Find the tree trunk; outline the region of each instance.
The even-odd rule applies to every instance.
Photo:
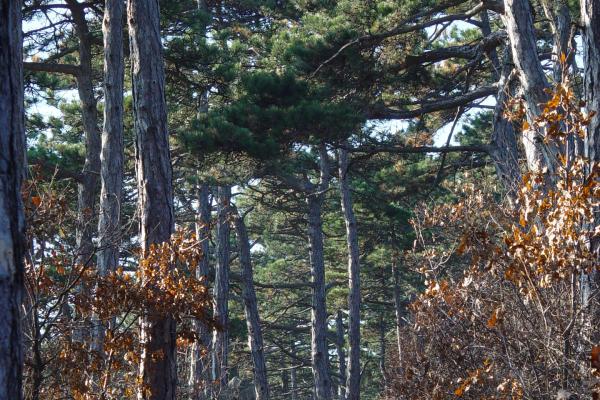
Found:
[[[231,188],[227,186],[218,188],[218,195],[217,202],[218,212],[217,235],[217,263],[215,272],[214,295],[214,306],[213,315],[219,327],[213,332],[212,353],[212,359],[213,381],[217,381],[217,395],[227,387],[228,349],[228,340],[229,336],[228,325],[229,271],[230,249],[230,227],[229,223]]]
[[[198,335],[199,341],[194,344],[190,364],[190,377],[189,384],[192,389],[192,400],[199,400],[207,398],[206,392],[202,390],[203,381],[208,381],[207,372],[210,364],[202,354],[202,347],[210,347],[211,333],[207,326],[202,321],[195,321],[196,331]],[[201,184],[198,192],[199,210],[196,225],[196,237],[200,242],[200,246],[202,257],[199,263],[196,273],[197,278],[208,284],[209,266],[210,257],[209,252],[211,209],[209,194],[209,187],[205,184]]]
[[[360,304],[361,302],[359,246],[356,220],[353,209],[353,205],[348,176],[348,154],[346,150],[340,149],[338,153],[339,161],[339,171],[341,202],[345,223],[348,254],[348,285],[349,289],[348,302],[349,315],[348,332],[349,350],[348,369],[348,373],[346,385],[346,395],[349,400],[356,400],[360,398]]]
[[[0,0],[0,192],[0,322],[0,389],[0,400],[18,400],[22,398],[22,340],[20,308],[23,291],[24,256],[26,247],[23,207],[21,196],[21,183],[24,176],[26,163],[25,148],[22,54],[21,0]]]
[[[172,176],[167,125],[167,115],[164,91],[165,80],[160,33],[159,5],[157,0],[129,0],[127,12],[129,28],[133,86],[134,122],[136,137],[136,171],[138,187],[138,206],[140,218],[140,238],[143,256],[147,254],[151,244],[160,243],[169,240],[174,228],[174,217],[172,183]],[[142,319],[140,338],[142,349],[140,368],[140,386],[137,399],[175,400],[177,379],[176,362],[176,332],[175,321],[170,316],[154,314],[152,309],[148,309]]]
[[[101,143],[101,135],[98,120],[97,103],[94,93],[94,87],[92,79],[92,38],[85,15],[85,5],[80,3],[76,0],[66,0],[74,22],[75,29],[79,42],[79,70],[76,77],[82,112],[82,120],[85,137],[85,160],[81,178],[78,188],[78,218],[76,230],[77,262],[82,265],[89,264],[94,251],[92,240],[95,230],[94,222],[95,218],[94,208],[98,197],[101,163],[100,159]]]
[[[103,25],[104,49],[104,96],[105,100],[104,115],[104,123],[102,135],[101,166],[101,183],[100,206],[98,228],[99,244],[100,248],[97,257],[98,273],[103,276],[117,268],[119,259],[121,198],[123,175],[123,89],[124,81],[123,34],[123,26],[124,6],[122,0],[106,0]],[[104,328],[99,321],[95,321],[96,330],[94,340],[94,350],[101,352],[104,335]]]
[[[504,0],[505,15],[504,19],[509,38],[512,55],[519,74],[521,84],[524,92],[526,113],[531,127],[523,132],[523,141],[529,170],[533,172],[540,172],[547,166],[549,171],[553,173],[555,158],[551,153],[550,148],[543,143],[543,133],[533,129],[533,123],[541,111],[541,104],[548,100],[548,95],[545,91],[549,86],[538,56],[535,32],[530,7],[529,0]]]
[[[397,347],[398,355],[398,363],[400,368],[404,367],[403,366],[403,356],[401,335],[402,319],[403,312],[402,305],[401,296],[400,281],[400,277],[398,265],[398,257],[396,254],[392,262],[392,266],[393,284],[395,316],[396,330]]]
[[[581,0],[581,20],[583,27],[582,43],[584,75],[584,97],[588,112],[593,111],[600,113],[600,66],[597,62],[600,58],[600,0]],[[600,339],[600,334],[597,323],[600,312],[600,308],[597,303],[592,306],[589,305],[592,294],[600,289],[600,275],[597,270],[587,274],[582,274],[581,283],[582,301],[584,307],[590,307],[588,320],[591,328],[591,341],[596,344]],[[584,151],[590,165],[600,162],[600,114],[596,114],[591,120],[587,128],[584,146]],[[590,249],[597,259],[600,259],[600,238],[596,236],[590,239]],[[600,223],[600,210],[595,210],[596,217],[591,228],[596,228]]]
[[[346,376],[346,365],[344,345],[344,330],[342,310],[338,310],[336,320],[336,350],[338,354],[339,371],[340,379],[344,379]],[[346,389],[344,383],[340,382],[338,389],[338,398],[341,400],[346,400]]]
[[[331,382],[328,369],[327,321],[324,256],[323,252],[322,209],[324,198],[324,192],[328,186],[329,180],[329,169],[326,150],[323,145],[320,152],[321,178],[318,188],[307,196],[308,212],[308,234],[310,250],[310,257],[312,288],[311,333],[311,357],[316,400],[331,400]]]
[[[511,199],[515,197],[521,185],[522,179],[519,162],[519,155],[517,139],[512,123],[504,117],[505,104],[510,95],[511,91],[510,73],[513,68],[511,55],[509,50],[506,50],[503,64],[498,86],[498,91],[493,116],[493,129],[491,139],[491,150],[490,154],[494,164],[498,178],[504,187]]]
[[[242,293],[248,336],[248,342],[252,358],[254,373],[255,395],[257,400],[264,400],[269,399],[269,390],[267,378],[267,373],[263,345],[263,339],[253,278],[253,273],[249,241],[247,230],[245,224],[241,215],[237,214],[235,217],[235,227],[238,239],[240,265],[242,272]]]

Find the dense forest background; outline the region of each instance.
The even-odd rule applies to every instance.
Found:
[[[600,110],[600,0],[162,0],[0,0],[0,400],[9,399],[373,399],[600,399],[599,210]]]

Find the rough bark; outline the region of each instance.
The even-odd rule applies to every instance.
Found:
[[[344,330],[342,310],[338,310],[336,318],[336,349],[338,356],[339,371],[340,379],[344,379],[346,376],[346,363],[344,345]],[[343,382],[339,384],[338,391],[338,398],[341,400],[346,400],[346,388]]]
[[[214,297],[214,304],[213,315],[219,328],[213,331],[212,352],[212,375],[213,381],[217,381],[217,386],[215,389],[218,393],[227,387],[228,367],[228,346],[229,338],[228,325],[229,321],[228,310],[229,288],[230,232],[229,218],[230,210],[231,187],[218,187],[217,205],[218,209],[217,238],[217,263],[215,271],[215,277],[213,297]]]
[[[238,214],[235,217],[235,227],[238,241],[239,251],[239,257],[243,280],[242,293],[248,336],[248,343],[250,350],[253,364],[254,374],[255,396],[256,400],[265,400],[270,398],[267,377],[267,373],[263,345],[263,338],[256,296],[253,281],[253,271],[251,261],[250,245],[247,230],[242,216]]]
[[[510,52],[507,50],[504,56],[504,60],[498,86],[498,91],[493,116],[493,129],[490,144],[490,155],[494,163],[496,174],[511,198],[517,193],[521,183],[521,174],[519,162],[519,155],[517,139],[513,124],[504,117],[505,104],[511,94],[511,79],[510,74],[513,68]]]
[[[196,277],[204,282],[208,285],[209,265],[209,250],[211,208],[209,196],[209,186],[201,183],[198,193],[199,210],[196,225],[196,236],[200,242],[200,246],[202,257],[196,271]],[[192,400],[198,400],[206,398],[207,393],[202,390],[202,386],[203,380],[208,380],[207,373],[210,363],[207,362],[206,357],[202,357],[202,350],[203,346],[210,347],[211,337],[210,329],[202,321],[195,321],[195,326],[200,342],[194,344],[192,351],[192,356],[190,362],[190,373],[189,384],[192,389]]]
[[[128,0],[127,16],[129,28],[133,89],[134,115],[134,125],[136,137],[136,172],[138,187],[138,210],[140,218],[140,239],[142,247],[142,254],[147,254],[151,244],[163,242],[169,240],[174,228],[172,177],[167,125],[167,114],[164,90],[165,81],[160,30],[159,4],[157,0]],[[155,314],[149,308],[142,318],[140,338],[142,349],[139,378],[141,384],[138,393],[138,399],[150,399],[175,400],[177,376],[176,370],[175,323],[172,317]]]
[[[526,113],[529,123],[533,128],[533,122],[540,113],[541,109],[540,105],[548,100],[548,94],[544,91],[549,85],[541,65],[537,50],[535,32],[530,7],[529,0],[504,0],[505,12],[504,18],[513,59],[519,73],[520,82],[524,93]],[[523,141],[529,170],[533,172],[541,172],[544,167],[548,167],[551,172],[555,161],[549,148],[543,144],[543,133],[532,128],[523,132]]]
[[[310,250],[310,257],[312,288],[311,331],[311,353],[312,369],[314,380],[314,389],[316,400],[331,400],[331,382],[328,367],[327,322],[324,255],[323,251],[322,208],[324,197],[324,192],[329,186],[329,169],[327,153],[323,145],[320,151],[320,172],[321,176],[319,184],[316,189],[307,196],[308,214],[308,234]]]
[[[105,101],[102,137],[100,180],[101,184],[98,227],[99,249],[97,256],[97,265],[98,273],[102,276],[116,269],[119,259],[121,198],[123,175],[123,91],[124,69],[123,46],[123,28],[124,5],[121,0],[106,0],[105,5],[103,25],[104,49],[104,97]],[[105,328],[97,319],[94,323],[95,328],[93,346],[94,350],[101,352]]]
[[[120,217],[123,174],[123,91],[124,69],[123,44],[123,26],[124,6],[122,0],[106,0],[103,24],[104,48],[104,97],[105,101],[101,156],[101,186],[99,224],[98,228],[100,249],[97,258],[98,272],[104,274],[115,269],[118,265],[120,236]]]
[[[597,62],[600,58],[600,0],[581,0],[581,22],[583,26],[582,44],[584,75],[584,97],[588,111],[600,112],[600,66]],[[596,114],[591,120],[587,128],[584,146],[584,154],[588,158],[590,165],[600,163],[600,114]],[[588,307],[592,295],[600,289],[600,275],[597,270],[589,274],[582,274],[581,281],[582,302],[584,307]],[[596,303],[589,312],[590,325],[592,329],[591,338],[594,343],[598,342],[600,335],[597,323],[600,312],[600,307]],[[600,238],[596,236],[590,240],[590,249],[600,260]],[[600,211],[596,210],[596,218],[592,223],[594,228],[600,225]]]
[[[80,183],[78,185],[78,217],[76,235],[78,263],[83,264],[90,263],[94,248],[92,241],[95,230],[93,222],[95,218],[95,205],[98,197],[101,163],[100,159],[101,143],[101,135],[98,120],[97,103],[94,93],[92,62],[92,38],[85,15],[85,4],[79,3],[75,0],[66,0],[74,22],[75,29],[79,43],[79,63],[78,74],[76,75],[78,94],[81,104],[83,126],[85,137],[85,160]]]
[[[338,153],[339,163],[339,177],[341,201],[341,205],[343,212],[346,229],[346,237],[348,253],[348,286],[349,290],[348,301],[349,319],[348,328],[349,355],[348,360],[348,373],[346,385],[346,395],[349,400],[356,400],[360,398],[360,308],[361,299],[359,247],[357,225],[353,209],[353,205],[348,175],[348,152],[344,149],[340,149]]]
[[[18,400],[22,398],[22,340],[20,308],[23,291],[24,256],[26,245],[24,234],[24,219],[21,195],[21,184],[25,169],[25,144],[24,121],[21,12],[21,0],[0,0],[0,197],[0,400]]]
[[[552,58],[554,63],[553,70],[553,80],[559,83],[562,79],[563,66],[561,64],[561,55],[570,56],[569,51],[571,28],[571,19],[569,9],[565,0],[543,0],[541,3],[545,14],[550,23],[553,36],[553,41]]]

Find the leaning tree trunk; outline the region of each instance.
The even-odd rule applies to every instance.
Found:
[[[255,397],[258,400],[265,400],[269,399],[269,390],[263,344],[263,339],[254,284],[249,240],[247,230],[242,216],[238,214],[235,217],[235,227],[238,240],[240,265],[242,272],[242,295],[248,335],[248,342],[252,358],[254,373]]]
[[[202,347],[210,347],[211,337],[211,331],[203,321],[195,321],[195,327],[199,340],[194,345],[192,349],[192,354],[190,362],[190,373],[189,384],[192,390],[192,400],[200,400],[204,398],[208,398],[206,391],[202,390],[202,384],[204,380],[208,380],[206,374],[210,364],[202,353]],[[196,277],[201,280],[207,285],[209,272],[209,251],[211,208],[209,196],[209,186],[201,183],[198,193],[199,210],[196,225],[196,236],[200,243],[201,257],[196,273]]]
[[[229,222],[230,206],[231,188],[227,186],[218,187],[217,205],[218,209],[217,236],[217,263],[215,271],[214,296],[214,307],[213,314],[216,322],[220,328],[213,331],[212,352],[212,379],[217,382],[216,391],[217,395],[227,386],[228,350],[229,334],[228,330],[229,318],[228,314],[229,282],[230,242],[230,227]]]
[[[328,367],[327,322],[324,255],[323,250],[324,243],[322,227],[322,207],[324,200],[324,193],[329,184],[329,169],[327,153],[323,145],[320,151],[320,169],[321,176],[319,185],[307,196],[308,214],[308,236],[309,240],[312,287],[311,330],[311,353],[312,369],[314,380],[314,391],[316,400],[331,400],[331,382]]]
[[[140,219],[140,238],[143,256],[147,255],[151,245],[169,240],[174,228],[174,217],[172,183],[172,176],[167,125],[167,113],[164,92],[165,81],[160,30],[159,6],[157,0],[129,0],[127,14],[129,26],[133,89],[134,113],[134,122],[136,137],[136,171],[138,187],[138,204]],[[142,319],[140,338],[142,349],[140,367],[138,399],[175,400],[177,382],[176,357],[176,330],[174,318],[154,313],[152,309],[147,309]]]
[[[21,1],[17,0],[0,0],[0,191],[0,400],[18,400],[22,398],[22,340],[20,311],[23,288],[24,257],[26,246],[24,234],[24,219],[21,195],[21,184],[25,170],[25,145],[23,95]]]
[[[529,170],[533,172],[542,172],[545,166],[551,174],[554,172],[557,159],[553,145],[544,143],[544,133],[534,127],[534,121],[541,111],[541,105],[549,99],[546,90],[549,86],[538,55],[535,32],[529,0],[504,0],[505,13],[504,18],[514,63],[519,74],[520,81],[524,94],[527,117],[531,128],[523,131],[523,142]]]
[[[340,149],[338,153],[339,161],[339,172],[341,203],[345,221],[348,256],[348,285],[349,289],[348,302],[349,315],[348,332],[349,349],[348,366],[348,373],[346,387],[346,395],[349,400],[356,400],[360,398],[360,305],[361,301],[360,286],[360,259],[357,226],[356,220],[353,209],[353,205],[348,176],[348,154],[346,150]]]
[[[124,6],[122,0],[106,0],[103,25],[104,49],[104,96],[105,100],[104,115],[104,123],[102,135],[101,164],[100,176],[101,180],[100,209],[98,227],[99,244],[100,248],[97,257],[97,263],[98,273],[103,276],[117,268],[119,259],[121,198],[123,175],[123,99],[124,69],[123,46],[123,26]],[[104,336],[104,328],[99,321],[95,321],[96,329],[94,340],[95,351],[102,352],[102,344]]]

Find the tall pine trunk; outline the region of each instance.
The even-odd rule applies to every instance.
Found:
[[[346,364],[344,344],[344,331],[343,318],[342,311],[338,309],[336,319],[336,350],[338,355],[338,359],[339,373],[341,382],[338,388],[338,396],[339,400],[346,400],[346,389],[345,385],[342,380],[346,378]]]
[[[263,344],[263,338],[254,284],[249,240],[247,230],[242,216],[238,214],[235,217],[235,227],[238,240],[240,265],[242,273],[242,295],[248,335],[248,343],[251,353],[254,371],[255,396],[256,400],[265,400],[269,399],[269,390]]]
[[[97,257],[98,273],[103,276],[116,269],[119,261],[121,196],[123,176],[123,93],[124,67],[123,44],[123,26],[124,6],[122,0],[106,0],[103,24],[104,50],[104,96],[105,100],[104,115],[104,122],[102,135],[101,164],[100,176],[101,180],[100,207],[98,227],[99,244],[100,248]],[[104,328],[99,321],[95,321],[96,329],[94,341],[95,350],[101,352],[104,333]]]
[[[143,256],[147,254],[152,244],[168,241],[174,229],[174,217],[172,183],[172,176],[167,125],[167,114],[165,98],[165,81],[160,30],[159,4],[157,0],[129,0],[127,12],[130,38],[130,47],[133,86],[134,122],[136,137],[136,171],[138,187],[138,210],[140,218],[140,238]],[[140,386],[137,399],[175,400],[177,379],[176,362],[176,333],[175,321],[170,316],[155,314],[152,309],[147,309],[142,319],[140,338],[142,349],[139,374]]]
[[[600,66],[598,62],[600,58],[600,0],[581,0],[581,21],[583,25],[582,45],[584,73],[584,97],[588,111],[593,111],[597,113],[591,120],[586,132],[584,147],[585,154],[590,164],[590,169],[596,164],[600,162],[600,113],[600,75]],[[589,304],[594,293],[600,289],[600,274],[596,271],[592,271],[588,274],[582,274],[581,282],[582,300],[584,307],[589,307],[588,319],[591,330],[590,338],[594,344],[600,340],[600,330],[597,325],[600,314],[600,309],[597,298],[594,305]],[[600,259],[600,237],[596,236],[590,239],[590,249],[597,259]],[[596,209],[592,229],[600,226],[600,210]]]
[[[77,255],[78,264],[90,264],[94,249],[92,241],[95,230],[95,205],[98,197],[101,163],[100,159],[101,143],[101,135],[98,120],[97,103],[94,93],[94,87],[92,77],[92,38],[85,15],[85,9],[87,5],[74,0],[66,0],[74,22],[75,29],[79,43],[79,70],[76,78],[79,98],[81,103],[82,120],[85,137],[85,160],[80,182],[78,186],[78,217],[76,233]]]
[[[319,185],[307,196],[308,214],[308,236],[309,240],[312,289],[311,332],[311,357],[314,382],[314,391],[316,400],[331,400],[331,382],[328,365],[327,323],[324,255],[323,251],[324,241],[322,227],[322,208],[326,191],[329,185],[329,166],[327,153],[325,147],[321,145],[320,152],[320,172],[321,176]]]
[[[231,188],[227,186],[218,187],[217,206],[218,213],[217,230],[217,263],[215,271],[214,295],[214,304],[213,315],[219,327],[213,332],[212,351],[212,380],[217,382],[216,392],[217,396],[221,391],[227,387],[228,377],[228,369],[229,317],[228,313],[229,287],[230,239],[230,227],[229,220],[230,208]]]
[[[361,300],[359,247],[357,227],[356,219],[354,214],[353,205],[348,175],[348,154],[346,150],[340,149],[338,153],[339,161],[339,172],[341,203],[346,229],[346,235],[348,254],[348,286],[349,290],[348,301],[349,316],[348,331],[349,350],[348,365],[348,373],[346,387],[346,395],[349,400],[356,400],[360,398],[360,306]]]
[[[189,384],[192,389],[192,400],[200,400],[208,397],[206,392],[202,387],[203,382],[208,380],[207,374],[210,364],[205,356],[203,356],[203,347],[210,347],[211,337],[211,332],[204,322],[200,321],[195,321],[195,327],[199,340],[194,345],[192,349],[192,354],[190,362],[190,371]],[[201,184],[198,191],[198,197],[199,207],[196,225],[196,236],[200,246],[202,257],[199,263],[196,273],[197,278],[208,284],[208,279],[210,262],[209,257],[210,224],[211,216],[211,207],[209,195],[209,188],[207,184]]]
[[[18,400],[22,398],[22,340],[20,308],[23,291],[24,256],[26,247],[23,208],[21,197],[21,184],[26,166],[25,150],[22,55],[21,0],[0,0],[0,322],[0,400]]]

